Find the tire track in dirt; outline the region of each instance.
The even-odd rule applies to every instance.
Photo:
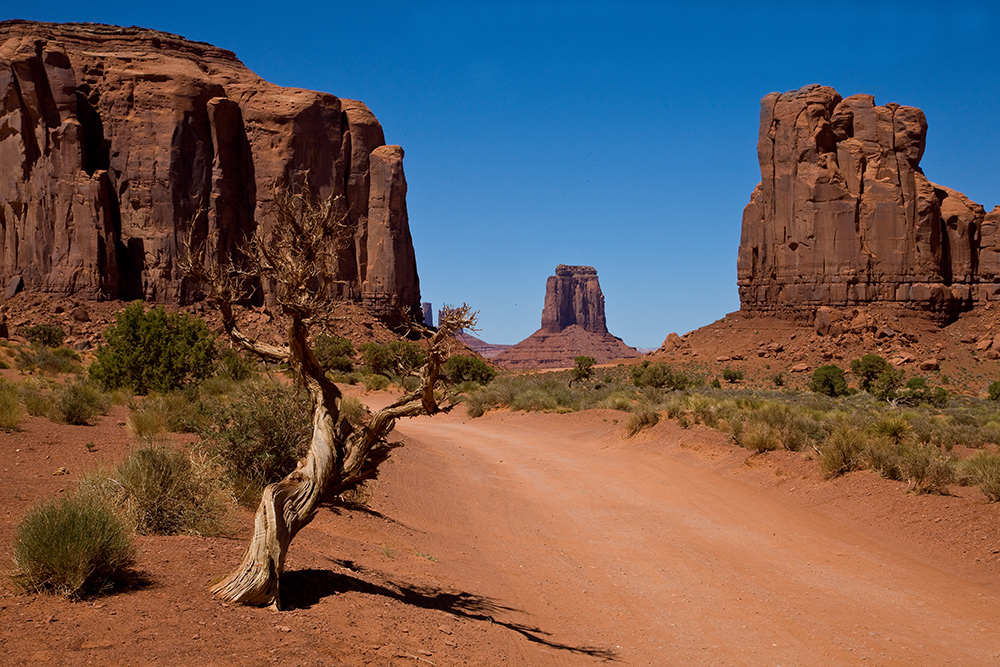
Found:
[[[457,587],[489,597],[518,611],[499,612],[496,619],[540,629],[539,637],[559,648],[510,632],[512,645],[527,664],[594,664],[595,656],[564,647],[608,649],[624,664],[815,665],[848,664],[995,664],[1000,658],[996,616],[997,590],[949,574],[947,562],[935,567],[912,558],[821,513],[725,475],[710,463],[664,448],[634,447],[596,414],[557,415],[495,413],[472,421],[457,414],[402,422],[397,429],[410,439],[383,482],[397,519],[419,531],[421,540],[440,558],[440,575]]]

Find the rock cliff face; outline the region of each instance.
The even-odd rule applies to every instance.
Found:
[[[960,193],[931,183],[919,168],[928,126],[921,110],[894,104],[876,106],[871,95],[855,95],[844,99],[832,88],[814,85],[783,94],[773,93],[762,99],[758,147],[762,179],[745,210],[738,259],[738,279],[742,310],[810,317],[820,305],[839,307],[879,302],[917,308],[949,321],[978,302],[997,298],[1000,275],[1000,208],[986,215],[983,208]]]
[[[274,183],[307,186],[318,197],[340,196],[354,234],[354,245],[341,253],[338,272],[345,298],[362,302],[390,318],[401,308],[419,311],[419,287],[405,204],[406,187],[400,146],[386,146],[380,125],[364,104],[325,93],[278,87],[259,78],[228,51],[152,30],[85,24],[42,24],[8,20],[0,24],[0,270],[5,286],[22,279],[25,289],[98,298],[142,299],[184,303],[198,295],[177,269],[179,247],[191,232],[196,240],[213,239],[215,256],[226,260],[257,225],[274,225],[270,210]]]
[[[541,332],[556,333],[574,324],[592,333],[604,334],[608,333],[605,316],[604,297],[599,284],[596,270],[592,267],[559,265],[556,269],[555,274],[547,279],[545,299],[541,322]]]
[[[606,324],[604,297],[599,284],[596,270],[592,267],[558,265],[554,275],[547,279],[544,305],[540,329],[526,339],[505,350],[493,359],[497,364],[511,368],[560,368],[573,366],[575,357],[582,355],[592,356],[599,364],[617,359],[638,356],[639,352],[608,332]]]

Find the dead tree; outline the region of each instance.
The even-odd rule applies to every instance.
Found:
[[[429,340],[427,361],[420,372],[420,386],[374,414],[366,425],[356,428],[339,417],[342,394],[337,385],[326,376],[309,345],[309,327],[323,322],[335,289],[338,251],[353,237],[337,200],[313,202],[308,192],[298,196],[279,188],[275,194],[275,223],[269,234],[259,229],[245,249],[240,267],[233,263],[221,264],[206,258],[204,247],[192,248],[189,242],[182,269],[205,285],[210,299],[221,312],[224,329],[234,342],[264,360],[288,363],[311,398],[313,429],[308,453],[295,470],[281,481],[267,486],[257,509],[253,535],[239,565],[211,590],[223,600],[280,609],[279,582],[290,541],[315,516],[320,499],[345,491],[374,473],[373,449],[385,438],[399,418],[445,411],[435,394],[447,340],[459,330],[474,327],[476,315],[467,305],[449,311]],[[267,284],[270,296],[287,320],[287,346],[266,345],[250,339],[239,330],[234,305],[247,296],[247,285]]]

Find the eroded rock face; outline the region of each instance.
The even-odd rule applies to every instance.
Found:
[[[176,266],[179,249],[190,232],[196,241],[212,238],[215,257],[226,260],[257,225],[274,225],[270,210],[274,183],[307,186],[318,197],[342,196],[343,212],[354,229],[355,243],[340,254],[339,273],[344,298],[369,302],[390,317],[401,309],[419,312],[419,287],[406,210],[402,148],[385,145],[381,126],[364,104],[325,93],[278,87],[259,78],[228,51],[152,30],[83,24],[46,24],[14,21],[0,23],[0,275],[4,283],[20,275],[27,290],[74,294],[90,298],[135,298],[182,303],[198,297]]]
[[[738,281],[743,311],[774,312],[810,318],[818,306],[840,307],[878,302],[915,307],[948,319],[999,292],[992,285],[1000,276],[1000,239],[997,234],[998,210],[986,216],[983,208],[960,193],[931,183],[919,168],[928,126],[920,109],[892,104],[877,107],[871,95],[855,95],[844,99],[832,88],[813,85],[783,94],[773,93],[762,99],[758,148],[762,178],[745,209],[738,260]]]
[[[600,287],[596,271],[593,267],[558,265],[553,276],[547,278],[545,299],[540,330],[547,333],[555,333],[575,324],[592,333],[608,333],[605,316],[604,297]]]
[[[592,356],[599,364],[617,359],[638,356],[639,352],[608,332],[605,315],[604,297],[600,287],[596,270],[592,267],[558,265],[554,275],[547,278],[545,299],[540,329],[524,340],[495,356],[496,363],[509,368],[557,368],[573,366],[575,357],[582,355]]]

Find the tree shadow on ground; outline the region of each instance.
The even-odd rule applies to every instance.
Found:
[[[333,572],[329,570],[309,569],[286,572],[281,576],[280,585],[282,606],[287,609],[308,609],[325,597],[349,591],[355,591],[389,598],[418,608],[442,611],[456,617],[496,624],[518,633],[531,642],[570,653],[590,656],[606,662],[617,661],[617,654],[612,650],[591,646],[575,646],[551,640],[551,634],[536,627],[496,618],[497,614],[520,611],[487,597],[465,592],[449,592],[441,589],[392,581],[380,573],[368,571],[350,560],[332,560],[347,570],[361,574],[367,574],[385,580],[384,584],[373,583],[350,574]]]

